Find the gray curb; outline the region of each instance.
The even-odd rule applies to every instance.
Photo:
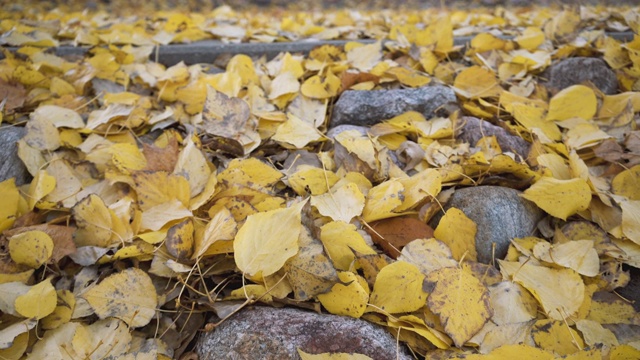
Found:
[[[215,40],[202,41],[189,44],[180,44],[162,45],[150,55],[150,60],[159,62],[167,66],[171,66],[183,61],[188,65],[200,63],[212,63],[219,55],[226,55],[245,54],[252,57],[265,56],[270,59],[282,52],[299,53],[307,53],[316,47],[324,45],[331,45],[342,47],[348,42],[354,41],[366,44],[375,42],[375,40],[368,39],[352,40],[316,40],[310,39],[301,41],[273,43],[242,43],[230,44]],[[61,46],[54,49],[56,56],[64,57],[83,56],[90,48],[88,47]],[[608,32],[606,35],[620,41],[632,41],[634,36],[634,32]],[[464,45],[470,42],[474,36],[454,37],[454,45]],[[5,49],[15,52],[18,47],[6,47]],[[510,40],[515,36],[499,36],[503,39]],[[0,53],[0,59],[4,59],[4,54]]]

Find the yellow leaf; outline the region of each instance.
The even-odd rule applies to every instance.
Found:
[[[74,240],[77,246],[91,246],[108,247],[111,243],[113,222],[112,221],[112,212],[106,206],[100,197],[94,194],[92,194],[83,199],[74,206],[71,210],[78,228],[74,235]]]
[[[236,233],[237,224],[229,210],[223,207],[219,208],[205,227],[201,236],[196,233],[195,242],[195,250],[192,259],[197,259],[209,253],[209,249],[217,242],[231,240],[235,237]]]
[[[489,287],[490,295],[490,300],[493,311],[492,321],[498,325],[525,322],[536,318],[536,313],[538,305],[534,297],[520,285],[513,282],[503,281]]]
[[[572,177],[570,169],[567,165],[565,159],[559,155],[554,153],[548,153],[546,154],[542,154],[537,157],[536,160],[538,164],[550,170],[554,178],[561,180],[570,180]]]
[[[564,220],[568,217],[580,211],[587,209],[591,200],[591,191],[589,186],[585,180],[581,179],[561,180],[547,177],[543,177],[521,195],[524,198],[533,202],[539,207],[551,215]]]
[[[297,94],[300,89],[300,84],[297,79],[295,75],[287,71],[280,74],[274,78],[270,85],[268,99],[273,100],[286,96],[290,94]]]
[[[46,196],[44,200],[53,203],[62,202],[62,205],[72,207],[77,201],[75,195],[82,190],[82,182],[76,175],[70,163],[63,159],[59,159],[50,163],[46,170],[48,174],[54,177],[56,185],[53,191]]]
[[[20,199],[20,195],[18,189],[15,184],[15,178],[11,178],[0,182],[0,192],[2,194],[2,206],[0,206],[0,232],[10,228],[13,224],[18,215],[18,210]]]
[[[326,76],[314,75],[305,81],[300,88],[300,92],[305,96],[314,99],[324,99],[336,96],[340,87],[341,81],[331,70],[327,70]]]
[[[470,44],[472,49],[477,52],[482,52],[501,49],[506,45],[506,41],[496,37],[488,33],[480,33],[472,39]]]
[[[423,289],[423,281],[425,277],[416,266],[402,261],[397,261],[382,268],[376,278],[370,300],[370,304],[374,306],[367,311],[381,311],[392,314],[415,311],[425,305],[428,294]]]
[[[194,231],[194,227],[192,219],[188,218],[170,227],[165,238],[165,243],[168,253],[179,260],[183,260],[188,258],[192,255],[193,251],[194,240],[193,235]]]
[[[190,194],[190,188],[188,180],[182,176],[175,175],[171,175],[164,171],[150,172],[135,172],[132,176],[134,183],[134,188],[137,194],[138,204],[143,211],[150,209],[156,206],[176,199],[186,206],[189,204]]]
[[[50,314],[56,309],[57,299],[56,291],[49,280],[47,279],[31,287],[25,294],[18,296],[15,300],[15,310],[20,315],[27,318],[34,318],[39,320]]]
[[[596,145],[602,141],[612,137],[595,125],[590,123],[581,123],[569,129],[565,134],[565,142],[568,147],[578,150]]]
[[[317,295],[318,299],[326,310],[333,314],[359,318],[364,314],[369,298],[368,286],[363,278],[351,272],[338,272],[339,279],[342,281],[342,284],[338,283],[334,285],[329,292]]]
[[[586,344],[593,347],[602,345],[610,347],[618,346],[619,344],[618,340],[612,331],[603,327],[600,323],[592,320],[581,319],[576,322],[576,328],[581,332]]]
[[[401,254],[397,259],[416,265],[425,276],[434,271],[444,267],[454,267],[458,266],[458,262],[452,257],[451,250],[442,242],[433,238],[431,239],[417,239],[410,242],[402,249]]]
[[[640,349],[635,348],[631,345],[621,345],[614,347],[610,350],[609,355],[609,360],[632,360],[640,358]]]
[[[622,221],[621,225],[622,229],[622,233],[629,239],[637,244],[640,244],[640,200],[627,200],[619,203],[622,210]]]
[[[81,297],[85,299],[94,310],[97,315],[102,319],[113,317],[119,318],[133,328],[141,327],[147,325],[155,315],[158,304],[156,290],[148,274],[140,269],[134,268],[128,268],[121,272],[109,276],[96,285],[93,286],[82,293]]]
[[[33,115],[32,115],[26,126],[27,133],[23,138],[28,145],[41,151],[50,150],[55,150],[61,145],[59,133],[51,118],[43,116]]]
[[[243,54],[239,54],[232,57],[227,64],[226,71],[235,73],[239,75],[242,80],[242,86],[247,86],[251,84],[258,84],[259,80],[257,75],[255,71],[253,60],[248,56]]]
[[[514,103],[512,106],[512,113],[517,122],[532,132],[536,129],[540,129],[545,136],[550,140],[557,141],[561,139],[562,135],[561,131],[555,123],[544,120],[545,114],[545,110],[544,108],[532,105],[520,103]]]
[[[465,358],[471,360],[492,359],[516,359],[525,358],[528,360],[552,360],[556,358],[553,353],[531,346],[523,344],[515,344],[513,345],[505,345],[498,348],[485,355],[474,355],[468,356]]]
[[[456,77],[453,85],[456,92],[468,99],[482,98],[499,96],[503,89],[500,86],[494,73],[480,66],[472,66],[459,73]]]
[[[429,77],[422,75],[414,70],[410,70],[406,68],[400,67],[394,67],[386,71],[386,74],[395,77],[398,81],[404,85],[411,87],[419,87],[424,86],[430,83],[431,79]]]
[[[545,319],[536,321],[536,322],[531,330],[531,334],[536,345],[544,350],[556,353],[562,356],[572,354],[584,348],[584,343],[578,333],[567,325],[564,321],[558,320]]]
[[[564,89],[556,94],[550,101],[549,108],[546,119],[548,121],[554,120],[559,121],[566,120],[575,117],[579,117],[586,120],[593,118],[596,113],[597,107],[597,100],[594,92],[589,87],[582,85],[575,85]]]
[[[109,153],[111,154],[113,163],[119,170],[125,174],[128,174],[132,171],[141,170],[145,168],[147,164],[147,162],[143,154],[137,146],[133,144],[123,143],[113,144],[109,149]]]
[[[403,331],[410,331],[415,333],[421,337],[427,340],[438,348],[441,349],[448,349],[451,344],[451,340],[445,335],[439,331],[427,325],[424,320],[414,315],[405,315],[397,318],[393,317],[389,317],[387,321],[388,326],[395,329],[400,329]]]
[[[521,34],[514,39],[522,49],[532,51],[539,47],[545,40],[545,36],[541,29],[537,27],[527,27]]]
[[[572,269],[582,275],[592,277],[596,276],[600,270],[600,263],[596,248],[595,250],[593,240],[573,240],[562,244],[556,244],[550,249],[549,254],[553,262],[561,266]]]
[[[269,293],[267,289],[264,285],[254,284],[249,284],[237,289],[233,290],[224,300],[240,300],[251,299],[255,300],[260,299],[260,301],[268,303],[273,301],[273,297]]]
[[[424,46],[435,45],[435,51],[443,53],[447,53],[453,50],[454,43],[453,34],[453,26],[450,15],[446,14],[439,17],[433,21],[423,30],[418,32],[414,43],[418,46]]]
[[[434,237],[448,246],[451,250],[452,255],[454,259],[459,260],[463,258],[468,259],[473,261],[477,260],[477,254],[475,237],[477,230],[477,225],[460,210],[456,208],[449,208],[442,218],[434,232]]]
[[[353,218],[361,214],[365,203],[365,197],[360,191],[357,185],[353,183],[349,183],[345,185],[321,195],[311,197],[311,205],[317,208],[321,215],[330,217],[335,221],[342,221],[349,224]]]
[[[209,180],[211,173],[206,159],[201,149],[198,148],[195,144],[192,137],[189,137],[184,147],[179,154],[177,162],[175,166],[173,174],[181,176],[189,180],[190,196],[193,197],[201,193],[205,188]]]
[[[332,353],[310,354],[306,353],[298,348],[297,350],[299,355],[302,360],[372,360],[371,358],[365,355],[356,353]]]
[[[62,325],[67,323],[71,320],[76,302],[74,294],[68,290],[58,290],[56,291],[58,299],[56,307],[54,311],[46,317],[42,319],[42,327],[47,330],[54,329]]]
[[[321,227],[321,233],[320,237],[323,244],[336,269],[346,271],[350,269],[355,258],[354,251],[367,255],[375,255],[376,251],[368,246],[361,234],[357,231],[355,225],[339,221],[334,221],[326,224]]]
[[[291,145],[297,149],[301,149],[311,142],[322,140],[322,136],[313,125],[303,120],[292,114],[287,114],[287,120],[278,127],[275,134],[272,137],[273,140],[283,143],[285,147],[289,147]]]
[[[205,132],[209,134],[226,138],[235,139],[244,129],[246,124],[250,118],[250,110],[248,104],[242,99],[235,97],[230,97],[208,85],[207,87],[207,96],[202,115],[203,119],[202,127]]]
[[[309,230],[303,226],[298,239],[299,250],[294,256],[288,259],[284,265],[283,269],[287,274],[289,282],[294,292],[295,299],[298,301],[305,301],[314,297],[319,294],[328,292],[337,283],[339,283],[339,278],[335,268],[324,252],[323,247],[321,242],[313,238]]]
[[[183,203],[176,199],[173,199],[165,203],[157,205],[143,212],[140,222],[140,228],[144,230],[150,230],[155,231],[160,230],[163,226],[172,221],[181,219],[193,216],[192,212],[185,207]]]
[[[258,213],[248,216],[244,224],[239,230],[234,239],[234,258],[239,269],[248,276],[268,276],[279,270],[289,258],[295,255],[299,250],[298,239],[302,230],[301,217],[301,210],[307,201],[302,201],[288,208]]]
[[[31,119],[38,119],[38,121],[43,118],[47,119],[56,127],[63,127],[77,129],[83,128],[85,125],[80,115],[76,111],[58,106],[52,105],[41,105],[30,114]]]
[[[42,231],[33,230],[35,231],[28,231],[12,236],[9,240],[9,252],[11,257],[16,263],[25,265],[31,268],[37,269],[48,261],[53,253],[54,245],[53,241],[49,235]]]
[[[366,222],[370,222],[400,215],[400,214],[393,211],[402,204],[403,198],[404,187],[400,181],[392,179],[390,179],[370,189],[366,197],[366,202],[362,214],[363,217]]]
[[[427,169],[417,173],[409,178],[405,178],[399,179],[405,190],[403,193],[404,198],[402,205],[395,209],[394,210],[399,212],[408,210],[419,204],[427,198],[434,198],[441,192],[441,177],[439,172],[434,169]]]
[[[632,167],[621,172],[614,177],[611,183],[611,189],[614,194],[622,196],[626,196],[630,200],[640,200],[640,165],[636,165]]]
[[[32,209],[38,205],[41,199],[42,199],[54,190],[56,185],[56,181],[55,177],[51,176],[44,170],[39,170],[29,186],[28,196],[29,208]]]
[[[563,320],[577,312],[583,302],[585,294],[585,286],[580,275],[573,270],[569,269],[553,269],[526,263],[522,264],[515,262],[510,262],[499,260],[500,268],[504,276],[510,278],[515,282],[526,288],[538,301],[548,316],[552,319]],[[563,289],[563,291],[558,291],[558,289]]]
[[[470,273],[459,268],[442,268],[429,274],[425,280],[429,288],[433,289],[429,295],[427,305],[432,312],[438,315],[446,333],[450,336],[456,346],[460,347],[481,329],[491,316],[491,310],[488,290],[481,282]]]
[[[286,181],[293,190],[299,195],[304,196],[310,193],[312,195],[320,195],[325,193],[340,179],[334,172],[324,169],[307,165],[301,165],[295,169],[295,173],[289,175]]]
[[[381,42],[379,41],[372,44],[351,47],[347,52],[347,61],[355,68],[363,72],[368,72],[381,61],[382,57]]]

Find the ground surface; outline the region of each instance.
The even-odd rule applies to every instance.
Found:
[[[336,10],[303,10],[314,6],[298,2],[287,8],[238,9],[186,1],[161,11],[156,3],[110,1],[58,7],[51,3],[23,2],[0,9],[0,41],[5,49],[0,65],[1,117],[4,160],[0,204],[0,308],[2,315],[0,351],[5,358],[63,358],[166,358],[188,356],[195,336],[212,312],[222,319],[249,304],[285,305],[359,318],[405,333],[401,339],[417,354],[443,358],[489,355],[503,359],[526,353],[546,358],[563,355],[618,358],[639,356],[637,329],[640,320],[632,304],[613,292],[629,282],[628,266],[640,266],[640,134],[637,129],[640,104],[640,20],[639,9],[594,7],[451,8],[449,3],[418,10],[372,10],[375,5],[334,2]],[[476,244],[483,228],[461,209],[448,207],[437,225],[430,222],[458,189],[492,184],[517,191],[505,208],[531,209],[532,235],[506,241],[504,257],[496,258],[493,248]],[[165,66],[153,61],[159,46],[212,40],[224,43],[280,43],[312,40],[347,40],[339,46],[320,46],[308,53],[292,51],[272,57],[228,53],[204,62]],[[419,88],[427,92],[396,114],[379,94],[408,98]],[[63,58],[48,49],[63,46],[86,47],[87,53]],[[494,134],[480,137],[459,132],[467,126]],[[425,99],[448,99],[433,110]],[[628,40],[612,38],[610,32],[625,32]],[[461,35],[472,39],[461,44],[454,40]],[[337,124],[353,126],[336,131]]]

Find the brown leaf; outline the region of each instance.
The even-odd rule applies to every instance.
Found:
[[[178,143],[176,138],[173,135],[169,140],[168,144],[164,147],[159,147],[153,144],[149,144],[143,143],[143,152],[147,162],[146,168],[144,170],[173,172],[179,153]]]
[[[433,229],[423,222],[412,217],[403,216],[372,222],[370,225],[372,229],[364,227],[371,236],[373,241],[379,246],[390,256],[395,259],[399,256],[403,247],[413,240],[423,238],[427,239],[433,237]]]
[[[24,103],[26,95],[26,91],[21,84],[12,84],[8,83],[1,79],[0,80],[0,99],[6,99],[6,102],[4,106],[4,110],[8,113],[12,113],[14,109],[22,107]]]
[[[368,73],[364,72],[352,73],[348,72],[344,72],[340,77],[341,83],[340,92],[342,92],[357,84],[370,81],[377,85],[380,79],[378,76]]]

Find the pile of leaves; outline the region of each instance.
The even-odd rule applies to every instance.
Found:
[[[19,187],[12,178],[0,183],[0,242],[5,256],[0,257],[0,355],[4,358],[95,358],[118,357],[135,359],[180,357],[212,311],[222,320],[247,305],[255,302],[303,307],[364,319],[386,326],[418,355],[473,358],[488,354],[498,358],[517,358],[527,354],[544,358],[640,358],[636,326],[640,320],[632,305],[611,292],[630,281],[621,264],[640,267],[640,131],[636,129],[640,107],[640,36],[625,45],[605,35],[604,29],[640,31],[640,15],[636,9],[499,10],[493,13],[435,12],[361,14],[345,12],[254,17],[222,7],[209,14],[159,14],[119,19],[98,13],[1,14],[2,42],[19,48],[0,61],[0,88],[3,126],[26,126],[26,136],[18,142],[18,153],[34,180]],[[541,237],[515,238],[506,258],[493,266],[476,262],[475,224],[458,209],[449,209],[431,237],[415,238],[401,249],[373,227],[394,218],[393,230],[429,221],[456,187],[477,185],[490,176],[518,179],[526,197],[550,215],[540,227]],[[325,134],[333,103],[343,91],[425,86],[444,83],[456,90],[462,110],[429,119],[412,111],[374,125],[367,135],[347,130],[330,139]],[[227,60],[224,72],[214,72],[209,65],[176,65],[168,68],[147,59],[155,44],[205,39],[278,41],[310,36],[325,38],[373,37],[387,42],[318,47],[306,56],[284,53],[272,59],[236,55]],[[555,61],[575,56],[601,56],[618,75],[621,93],[607,96],[587,82],[550,94],[538,76]],[[463,113],[499,123],[533,144],[527,160],[502,150],[494,137],[485,137],[474,147],[454,141],[454,129]],[[95,46],[81,59],[63,59],[44,50],[65,42]],[[454,46],[453,36],[480,31],[466,47]],[[402,153],[405,163],[395,162],[390,153]],[[495,37],[506,32],[516,35],[513,41]]]

